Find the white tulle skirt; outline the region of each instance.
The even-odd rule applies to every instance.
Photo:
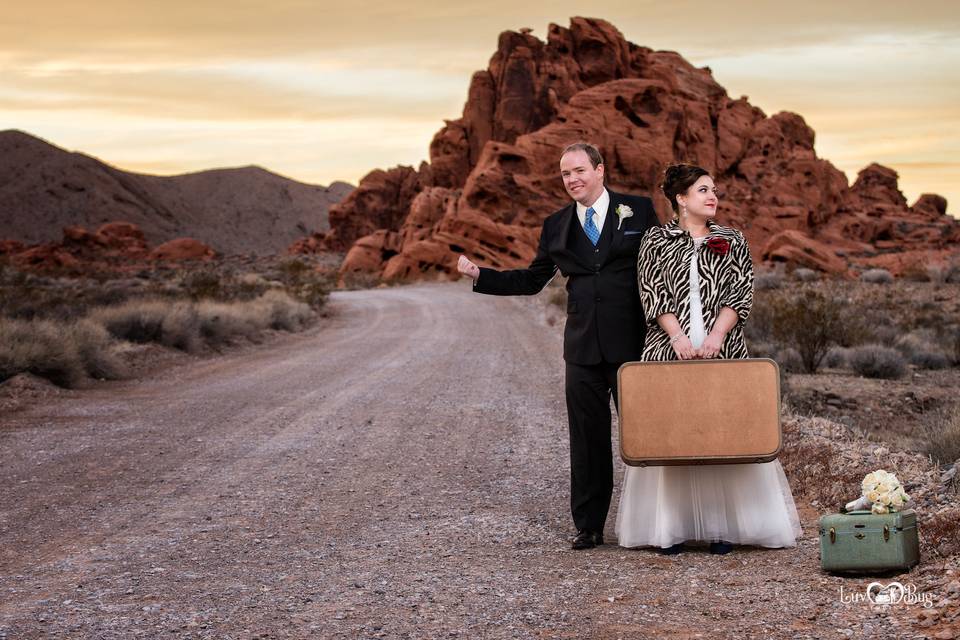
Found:
[[[789,485],[779,461],[756,464],[631,467],[626,468],[617,517],[616,528],[619,544],[625,547],[651,546],[665,548],[684,541],[725,541],[738,544],[777,548],[794,546],[801,533],[799,519]]]

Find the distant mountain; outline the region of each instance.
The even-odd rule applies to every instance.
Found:
[[[125,221],[139,225],[151,245],[186,236],[203,241],[222,253],[278,253],[303,235],[329,229],[327,210],[354,190],[351,185],[338,181],[327,187],[297,182],[255,166],[211,170],[168,177],[153,176],[122,171],[83,153],[71,153],[19,130],[0,131],[0,239],[18,240],[28,244],[60,240],[64,226],[73,225],[94,228],[111,221]]]

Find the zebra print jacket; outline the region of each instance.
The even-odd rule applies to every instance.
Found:
[[[661,227],[648,229],[642,240],[638,257],[638,282],[647,329],[642,359],[646,361],[664,361],[677,359],[666,333],[655,320],[664,313],[675,313],[684,332],[690,334],[690,263],[695,246],[692,237],[674,220]],[[699,248],[698,261],[701,299],[706,333],[710,332],[722,308],[729,307],[737,313],[739,321],[727,334],[718,357],[728,359],[749,357],[742,329],[752,306],[754,276],[749,248],[741,232],[708,220],[709,235]]]

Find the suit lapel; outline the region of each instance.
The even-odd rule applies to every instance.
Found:
[[[566,207],[562,216],[558,235],[552,239],[553,244],[550,248],[551,251],[563,252],[568,250],[568,244],[572,222],[576,217],[576,207],[573,202]]]
[[[621,204],[620,196],[611,190],[607,189],[609,196],[609,203],[605,220],[604,231],[609,226],[612,236],[606,253],[602,257],[601,263],[605,264],[611,255],[615,255],[618,248],[623,238],[623,225],[616,212],[616,208]]]
[[[554,253],[560,254],[569,258],[585,269],[589,268],[570,246],[571,238],[571,233],[584,233],[576,215],[576,207],[575,203],[570,203],[562,215],[557,236],[552,239],[549,250]]]

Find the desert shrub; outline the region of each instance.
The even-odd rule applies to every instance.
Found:
[[[819,280],[820,277],[817,271],[807,268],[800,267],[791,272],[794,279],[801,282],[813,282]]]
[[[305,274],[309,273],[313,268],[305,261],[298,258],[292,258],[283,262],[279,265],[279,269],[288,279],[295,280],[301,278]]]
[[[862,331],[862,326],[853,311],[848,308],[845,300],[830,290],[823,291],[808,287],[796,292],[773,293],[757,300],[747,326],[747,336],[755,339],[770,336],[781,345],[796,349],[802,363],[802,369],[810,374],[816,372],[831,345],[857,341],[854,332]]]
[[[315,309],[321,309],[326,303],[333,285],[329,276],[324,274],[315,274],[311,278],[306,279],[295,286],[287,287],[286,289],[288,293],[297,299]]]
[[[948,356],[942,348],[938,346],[942,341],[932,330],[917,330],[898,337],[894,343],[895,348],[903,354],[911,364],[923,369],[942,369],[947,367],[951,364]]]
[[[158,300],[156,301],[140,301],[97,310],[91,314],[90,318],[101,325],[112,335],[117,338],[138,343],[159,342],[162,331],[162,323],[168,303]]]
[[[180,285],[183,291],[191,298],[195,300],[206,299],[217,299],[223,296],[223,289],[222,276],[212,268],[207,269],[196,269],[185,272],[180,279]]]
[[[920,531],[924,546],[923,553],[931,552],[945,558],[960,553],[960,509],[954,507],[925,518]]]
[[[865,308],[858,304],[856,320],[860,328],[859,335],[853,336],[854,340],[846,340],[842,346],[853,346],[859,343],[871,342],[882,344],[892,344],[903,335],[903,329],[899,327],[893,316],[885,309],[869,306]]]
[[[783,286],[784,278],[783,272],[779,270],[762,270],[755,273],[754,284],[755,290],[774,290],[779,289]]]
[[[117,338],[139,343],[155,342],[185,351],[192,352],[199,348],[200,324],[195,307],[189,303],[158,300],[134,300],[115,307],[110,307],[97,310],[91,314],[90,319],[103,325],[109,333]]]
[[[178,302],[168,306],[167,312],[162,319],[161,327],[160,344],[188,352],[195,352],[200,348],[199,331],[199,319],[194,305],[182,302]]]
[[[120,379],[126,374],[126,367],[115,351],[116,344],[109,333],[103,326],[88,319],[82,319],[66,325],[65,334],[74,346],[77,352],[85,372],[91,377],[101,379]]]
[[[85,369],[69,333],[62,324],[46,320],[36,320],[30,321],[18,319],[0,318],[0,382],[20,373],[29,373],[48,379],[60,387],[75,387],[85,376]]]
[[[849,351],[849,366],[857,373],[868,378],[894,379],[902,377],[906,372],[906,363],[903,357],[896,349],[875,344],[857,346]]]
[[[301,259],[296,258],[282,262],[272,276],[281,283],[289,295],[296,299],[309,305],[317,311],[324,306],[329,296],[330,291],[335,287],[337,276],[336,272],[322,271]],[[355,289],[362,288],[372,288],[380,283],[379,277],[370,278],[360,274],[344,274],[343,280],[346,287]]]
[[[910,354],[908,358],[909,363],[920,369],[933,370],[944,369],[950,366],[949,358],[942,352],[935,350],[916,351]]]
[[[267,292],[253,303],[262,307],[269,318],[270,328],[288,331],[296,331],[307,325],[313,317],[313,312],[308,304],[295,300],[283,291],[272,290]]]
[[[350,290],[365,289],[373,288],[381,284],[381,278],[379,273],[375,273],[360,271],[349,271],[343,273],[340,277],[340,282],[344,289]]]
[[[827,352],[822,363],[825,367],[833,369],[842,369],[848,367],[849,352],[849,348],[841,347],[832,347]]]
[[[780,368],[784,371],[792,373],[805,371],[805,369],[802,358],[797,349],[790,347],[778,349],[773,358],[777,363]]]
[[[924,452],[928,455],[938,464],[947,464],[960,460],[960,406],[955,406],[949,409],[934,411],[924,416],[918,438],[924,445]]]
[[[244,300],[255,299],[271,288],[271,283],[260,275],[255,273],[245,273],[236,279],[236,284],[238,292],[238,298]]]
[[[860,279],[862,282],[876,284],[887,284],[892,283],[894,279],[891,273],[885,269],[870,269],[865,271],[860,275]]]
[[[229,304],[206,301],[197,304],[197,312],[201,336],[205,342],[213,346],[218,346],[238,337],[253,340],[259,332],[270,326],[270,319],[269,310],[260,305],[249,303],[235,303]]]

